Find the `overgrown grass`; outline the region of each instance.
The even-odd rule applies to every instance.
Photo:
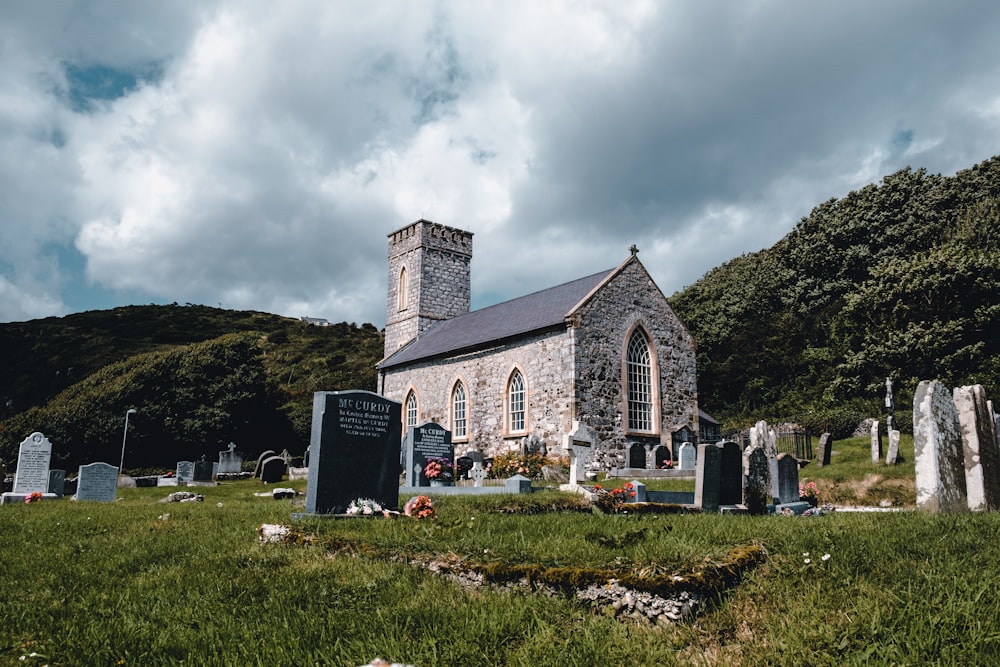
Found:
[[[249,480],[204,488],[205,503],[157,503],[170,489],[124,489],[113,504],[56,501],[0,507],[0,619],[0,665],[249,665],[362,665],[377,656],[424,665],[770,664],[990,664],[1000,659],[1000,575],[994,565],[1000,558],[1000,515],[931,516],[922,513],[838,514],[816,517],[750,517],[709,515],[597,516],[582,512],[577,497],[555,492],[479,498],[438,497],[438,519],[290,520],[296,503],[252,496],[261,487]],[[506,590],[466,589],[415,564],[431,554],[469,562],[644,569],[668,572],[723,558],[734,547],[756,543],[764,545],[769,559],[699,619],[667,629],[623,621],[573,600]],[[258,544],[256,528],[262,523],[284,523],[317,537],[311,544]]]

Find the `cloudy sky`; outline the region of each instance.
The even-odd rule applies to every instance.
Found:
[[[1000,2],[893,0],[819,0],[341,1],[328,0],[163,2],[12,0],[0,4],[0,321],[16,321],[130,304],[191,303],[385,325],[386,234],[421,217],[474,232],[473,308],[616,266],[636,243],[642,260],[668,296],[730,258],[774,244],[815,206],[909,165],[948,175],[1000,153]]]

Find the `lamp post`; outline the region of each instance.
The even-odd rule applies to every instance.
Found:
[[[129,416],[137,413],[137,410],[131,408],[127,410],[125,417],[125,423],[124,427],[121,460],[119,468],[119,474],[123,474],[123,468],[128,427]]]

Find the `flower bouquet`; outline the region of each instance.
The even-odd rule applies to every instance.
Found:
[[[418,519],[433,518],[436,513],[430,498],[423,495],[412,497],[405,505],[404,508],[404,515]]]
[[[428,457],[423,473],[426,478],[432,482],[447,483],[451,483],[454,479],[454,467],[450,459],[443,457]]]
[[[819,500],[819,491],[815,482],[809,482],[805,485],[801,484],[799,486],[799,496],[801,501],[805,501],[809,503],[811,507],[817,507]]]
[[[373,499],[359,498],[350,502],[346,511],[346,515],[363,516],[380,516],[384,513],[383,509],[379,503]]]

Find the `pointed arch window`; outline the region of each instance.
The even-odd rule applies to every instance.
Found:
[[[468,434],[467,423],[467,400],[465,387],[463,382],[460,381],[456,383],[452,393],[451,408],[452,417],[451,421],[452,429],[452,435],[454,439],[462,439],[466,438]]]
[[[397,309],[400,311],[406,310],[408,306],[408,277],[406,268],[405,266],[400,269],[398,280],[398,294]]]
[[[629,431],[654,432],[654,404],[652,364],[649,343],[641,330],[635,329],[629,340],[626,353],[627,403],[628,427]]]
[[[520,370],[515,369],[509,379],[507,389],[507,421],[508,431],[512,433],[521,432],[525,431],[525,387],[524,378]]]
[[[417,425],[417,416],[418,412],[417,405],[417,398],[415,392],[411,390],[407,394],[405,402],[405,428],[406,430]]]

